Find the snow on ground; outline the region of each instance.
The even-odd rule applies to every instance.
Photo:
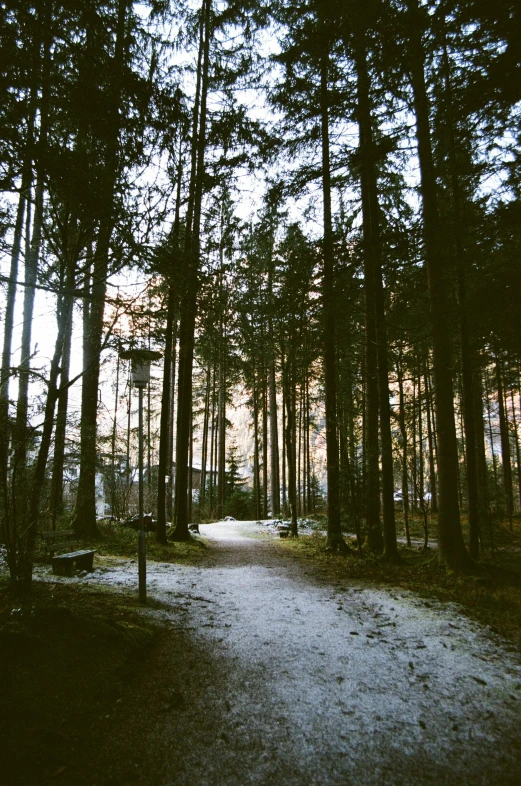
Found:
[[[209,558],[197,566],[148,563],[148,594],[166,605],[163,610],[148,611],[189,634],[205,652],[226,663],[226,709],[218,681],[183,715],[183,724],[200,724],[205,712],[222,712],[225,741],[206,736],[190,740],[185,769],[180,771],[167,745],[160,764],[148,762],[135,783],[170,784],[174,768],[176,785],[186,784],[307,784],[518,784],[521,780],[521,662],[516,650],[475,622],[461,615],[456,606],[420,599],[410,592],[373,588],[320,577],[318,569],[296,562],[288,552],[274,546],[273,539],[259,535],[264,526],[254,522],[220,522],[199,528],[210,544]],[[137,562],[115,559],[113,566],[108,565],[81,579],[64,579],[50,575],[46,568],[36,568],[43,580],[74,581],[137,589]],[[176,735],[175,720],[160,720],[166,739]]]

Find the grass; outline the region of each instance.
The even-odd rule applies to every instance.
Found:
[[[108,557],[137,558],[138,534],[136,530],[108,520],[98,521],[98,537],[88,540],[82,540],[81,548],[95,548],[98,557]],[[169,541],[166,546],[157,542],[155,533],[151,532],[146,535],[147,558],[159,562],[195,564],[204,559],[207,551],[207,546],[204,539],[192,537],[188,542],[180,543]],[[48,557],[43,550],[36,554],[37,561],[48,562]]]
[[[148,618],[140,614],[135,592],[127,593],[115,588],[90,585],[34,582],[30,595],[25,598],[12,594],[5,574],[0,581],[0,685],[4,686],[0,692],[0,785],[67,782],[67,772],[75,760],[96,743],[96,734],[131,681],[137,678],[147,658],[146,653],[159,637],[160,629]],[[82,541],[82,547],[96,548],[95,567],[125,558],[137,559],[137,531],[104,520],[99,523],[98,536],[90,542]],[[153,532],[147,535],[147,559],[165,563],[199,564],[208,553],[206,542],[196,537],[184,543],[158,544]],[[49,556],[42,550],[35,555],[35,561],[49,563]],[[150,600],[148,606],[159,607],[160,603]]]
[[[82,752],[94,744],[100,721],[110,715],[120,696],[139,671],[146,652],[158,638],[159,628],[138,614],[136,601],[129,596],[104,590],[36,582],[30,595],[21,600],[4,587],[0,597],[0,713],[0,758],[2,765],[0,780],[2,784],[45,784],[63,775],[67,782],[67,770]]]
[[[459,574],[451,573],[438,564],[436,549],[426,551],[399,545],[400,563],[396,565],[390,564],[364,550],[362,558],[358,555],[353,538],[353,555],[346,558],[335,555],[328,551],[325,537],[319,533],[280,542],[281,546],[290,550],[297,557],[303,560],[317,562],[328,576],[384,586],[410,590],[422,596],[459,604],[467,615],[473,617],[508,639],[521,651],[521,521],[517,520],[511,533],[506,522],[496,524],[494,533],[495,549],[493,556],[490,549],[486,549],[470,574]],[[421,537],[421,532],[414,527],[410,533],[415,539]]]

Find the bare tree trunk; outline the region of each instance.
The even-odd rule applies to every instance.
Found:
[[[306,515],[310,512],[311,502],[311,468],[310,445],[310,419],[309,396],[309,367],[306,371],[304,398],[304,438],[305,448],[304,452],[305,458],[305,474],[304,497],[304,514]]]
[[[425,370],[426,408],[427,436],[428,440],[429,462],[429,484],[431,496],[431,509],[434,514],[437,514],[437,489],[435,463],[435,452],[433,438],[433,425],[431,415],[433,410],[432,393],[430,386],[428,366],[428,358],[425,365]]]
[[[502,462],[503,476],[503,487],[506,506],[506,514],[509,521],[510,530],[513,530],[513,497],[510,444],[508,427],[505,408],[502,375],[502,371],[500,361],[496,352],[495,361],[495,368],[497,392],[501,442]]]
[[[56,519],[63,511],[63,480],[65,461],[65,451],[68,403],[68,391],[73,322],[73,308],[68,311],[69,322],[65,327],[64,343],[60,371],[60,384],[56,422],[53,462],[53,472],[51,484],[51,506],[53,517],[53,530],[56,524]]]
[[[215,363],[213,366],[213,376],[211,400],[211,428],[210,451],[210,467],[209,490],[209,509],[210,515],[213,515],[214,505],[214,492],[215,470],[216,465],[215,456],[216,430],[216,374]]]
[[[294,362],[287,357],[283,370],[283,382],[285,390],[286,423],[285,438],[285,442],[288,472],[288,496],[290,511],[290,534],[294,537],[298,536],[297,511],[296,444],[295,445],[296,431],[295,406],[296,404],[295,383]]]
[[[64,302],[64,307],[58,323],[58,334],[56,340],[54,354],[51,362],[47,394],[42,431],[35,469],[30,487],[28,507],[28,517],[20,539],[18,570],[16,577],[17,584],[19,589],[26,589],[31,585],[32,579],[33,557],[40,511],[40,505],[54,422],[54,415],[56,402],[58,395],[57,381],[59,376],[59,366],[64,344],[67,327],[70,321],[73,302],[72,297],[65,297]]]
[[[174,535],[175,540],[182,541],[189,540],[187,501],[189,437],[192,402],[192,380],[195,324],[199,283],[201,209],[205,171],[206,125],[210,41],[212,33],[211,28],[211,0],[203,0],[201,19],[201,33],[199,55],[198,80],[200,86],[200,116],[194,108],[194,134],[190,196],[193,207],[193,220],[187,216],[187,242],[185,248],[187,260],[187,268],[185,278],[185,290],[182,302],[180,325],[179,367],[176,460],[176,521]]]
[[[521,452],[518,429],[514,396],[513,387],[511,387],[510,394],[512,413],[513,433],[516,452],[517,470],[518,489],[520,506],[521,508]]]
[[[423,442],[423,429],[421,393],[421,374],[418,377],[418,419],[419,463],[419,502],[422,509],[424,505],[424,465]]]
[[[268,506],[268,467],[269,463],[268,450],[268,395],[267,382],[264,364],[262,370],[262,456],[263,460],[262,465],[262,476],[263,480],[262,487],[262,512],[263,518],[267,518]]]
[[[276,389],[276,379],[275,356],[273,321],[270,313],[268,324],[269,351],[268,370],[269,398],[270,428],[270,443],[271,505],[273,518],[278,518],[280,515],[280,482],[279,459],[278,420]],[[270,254],[270,262],[268,270],[268,289],[270,301],[270,307],[272,306],[273,272],[273,262]]]
[[[303,486],[302,479],[302,470],[304,463],[302,460],[302,418],[303,414],[302,397],[302,386],[299,395],[298,433],[297,436],[297,507],[298,517],[302,516],[302,490]]]
[[[4,332],[0,381],[0,428],[2,435],[1,439],[7,442],[9,429],[8,422],[9,398],[9,380],[11,373],[11,354],[14,319],[14,311],[16,295],[16,285],[18,274],[18,266],[21,248],[22,233],[25,211],[27,183],[26,178],[22,180],[14,229],[14,236],[11,257],[10,273],[7,291],[4,318]]]
[[[494,437],[492,427],[491,407],[490,403],[489,392],[491,392],[491,385],[488,373],[486,373],[486,378],[487,382],[485,394],[489,440],[493,466],[494,485],[495,489],[496,513],[501,515],[502,511],[502,508],[499,491],[499,487],[497,461],[494,445]]]
[[[23,311],[23,320],[21,344],[21,357],[18,378],[18,392],[14,441],[16,448],[16,470],[21,494],[17,494],[19,512],[22,516],[27,503],[25,471],[28,433],[28,400],[33,316],[39,256],[42,236],[43,190],[43,182],[41,178],[36,186],[34,218],[29,253],[26,257],[25,264],[25,285]]]
[[[282,456],[282,515],[286,517],[287,509],[287,492],[286,469],[286,452],[284,447],[286,430],[286,405],[285,401],[286,397],[285,390],[283,384],[282,401],[282,433],[283,437]],[[284,362],[282,359],[282,376],[284,376]]]
[[[171,389],[173,328],[175,303],[174,287],[170,284],[168,292],[167,306],[166,335],[164,357],[162,395],[160,422],[160,431],[157,491],[157,525],[156,538],[158,542],[166,544],[167,540],[166,529],[166,498],[168,462],[169,433],[168,429],[171,409],[170,398],[174,394]]]
[[[436,395],[435,399],[438,451],[439,503],[438,526],[439,535],[438,556],[441,562],[456,570],[465,568],[470,563],[462,534],[458,502],[458,459],[454,412],[454,400],[452,370],[452,345],[450,327],[448,323],[451,285],[445,250],[442,245],[439,219],[437,189],[431,141],[429,119],[429,101],[426,88],[424,70],[425,57],[421,36],[423,25],[417,0],[408,0],[409,24],[409,57],[408,62],[413,93],[419,156],[423,210],[424,249],[429,288],[430,308],[433,348],[433,369]]]
[[[378,403],[373,405],[379,409],[381,446],[384,550],[386,559],[396,561],[398,557],[394,509],[394,480],[388,374],[387,341],[385,318],[385,302],[382,272],[382,256],[379,226],[380,222],[372,124],[366,50],[366,31],[360,29],[356,49],[358,116],[360,139],[361,177],[364,247],[364,272],[368,322],[375,320],[367,338],[370,355],[376,353],[377,365],[376,369]],[[369,490],[369,496],[375,495],[379,499],[377,470],[374,453],[378,454],[378,437],[371,446],[372,468],[370,479],[374,485]],[[379,516],[373,501],[369,510],[368,526],[371,530],[371,545],[377,545],[378,537],[372,530],[376,527],[380,530]],[[375,357],[371,357],[367,367],[371,368]],[[372,416],[373,421],[377,419],[373,411]],[[377,347],[371,346],[374,339]]]
[[[217,480],[217,515],[220,519],[224,514],[225,493],[226,451],[226,377],[224,365],[224,359],[221,359],[219,367],[218,415],[218,449]]]
[[[193,432],[194,428],[193,413],[193,408],[190,414],[190,432],[189,455],[188,484],[187,516],[189,523],[193,518],[193,512],[192,514],[193,506],[193,449],[194,441]]]
[[[209,362],[206,371],[204,408],[203,425],[201,456],[201,476],[199,498],[199,502],[200,514],[202,515],[206,502],[207,463],[208,457],[208,436],[209,426],[210,404],[210,393],[211,371],[210,363]]]
[[[479,493],[478,500],[480,509],[479,518],[481,523],[480,540],[485,529],[492,533],[491,526],[490,506],[488,484],[488,471],[486,459],[485,434],[483,391],[482,371],[480,367],[475,367],[474,372],[473,395],[473,404],[475,424],[478,480],[478,489]],[[491,540],[491,547],[493,544],[493,537]]]
[[[254,366],[253,373],[253,387],[252,391],[253,407],[254,429],[254,479],[253,488],[254,494],[255,516],[258,520],[261,516],[261,500],[260,477],[259,447],[258,424],[258,393],[256,381],[256,371]]]
[[[117,8],[117,24],[114,59],[114,77],[111,88],[113,100],[110,119],[111,133],[106,145],[101,187],[100,217],[93,262],[90,306],[84,310],[83,364],[80,440],[80,472],[75,513],[73,523],[75,531],[82,536],[91,537],[97,534],[95,496],[95,486],[97,455],[97,414],[100,360],[103,331],[103,323],[111,239],[115,217],[115,192],[119,168],[118,155],[120,128],[121,81],[129,42],[126,33],[126,19],[129,0],[119,0]]]
[[[170,386],[170,408],[169,413],[168,436],[167,467],[166,473],[169,477],[169,482],[166,491],[166,509],[167,521],[172,522],[173,512],[172,501],[173,503],[173,491],[175,482],[174,473],[174,435],[175,413],[176,371],[177,345],[177,319],[174,317],[172,343],[171,377]]]
[[[473,352],[470,339],[468,321],[468,306],[466,290],[466,251],[463,239],[466,224],[462,219],[460,185],[458,174],[456,142],[453,110],[452,89],[449,60],[445,37],[445,31],[443,28],[444,48],[444,77],[447,101],[446,127],[448,132],[449,146],[449,157],[454,218],[454,231],[458,286],[460,343],[461,347],[463,414],[464,421],[466,474],[468,499],[469,545],[470,556],[474,559],[479,558],[479,534],[480,526],[479,511],[476,438],[473,408]]]
[[[417,443],[416,436],[417,432],[416,411],[416,380],[413,375],[412,410],[412,465],[411,469],[412,491],[412,508],[415,513],[418,507],[417,502],[417,471],[418,467],[417,454]]]
[[[328,522],[327,537],[329,547],[334,551],[345,553],[348,549],[341,532],[339,489],[339,470],[337,426],[336,377],[336,309],[334,281],[333,234],[331,200],[330,153],[329,144],[329,91],[328,87],[329,51],[322,54],[320,68],[320,98],[322,161],[322,182],[324,222],[322,292],[323,300],[323,342],[324,364],[325,401],[328,502]]]
[[[278,418],[276,394],[275,364],[272,345],[270,340],[272,354],[269,366],[269,388],[270,410],[270,443],[271,451],[270,455],[271,473],[271,505],[273,518],[278,518],[280,515],[280,485],[279,462]]]
[[[174,332],[175,310],[177,302],[177,296],[172,279],[168,282],[167,313],[165,332],[165,345],[160,423],[159,455],[158,461],[157,498],[157,525],[156,538],[158,542],[166,544],[167,540],[166,526],[167,520],[167,507],[166,496],[169,484],[167,478],[171,471],[172,452],[171,447],[171,432],[170,428],[172,407],[171,403],[174,396],[172,385],[173,370],[171,365],[174,358]],[[173,253],[179,252],[179,238],[182,176],[183,162],[180,150],[177,171],[177,186],[175,215],[171,238],[173,246]],[[176,260],[172,260],[172,268],[174,268]]]
[[[14,228],[13,244],[11,250],[10,271],[5,303],[3,343],[0,376],[0,449],[2,453],[2,459],[7,479],[8,448],[11,435],[11,428],[9,422],[9,384],[11,373],[11,356],[15,306],[19,265],[25,216],[27,216],[27,238],[29,238],[31,209],[31,187],[34,150],[34,132],[37,107],[37,87],[32,88],[27,115],[27,129],[24,158],[18,203]],[[41,152],[46,144],[47,98],[42,103],[42,124],[39,143]],[[35,61],[39,64],[41,43],[38,39],[35,43]],[[31,257],[31,250],[26,246],[25,262],[26,260],[25,276],[29,273],[27,262]],[[46,48],[47,53],[44,57],[44,78],[48,70],[48,53]],[[47,96],[47,88],[44,84],[44,89]]]
[[[408,467],[408,451],[407,434],[405,414],[405,401],[403,381],[402,348],[400,345],[397,372],[399,391],[399,420],[400,432],[402,443],[402,491],[403,517],[407,546],[411,547],[411,542],[409,524],[409,490]]]

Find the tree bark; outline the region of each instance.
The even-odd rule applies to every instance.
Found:
[[[100,361],[103,331],[103,322],[109,262],[109,252],[115,217],[115,191],[119,172],[118,153],[121,124],[120,108],[121,102],[121,89],[124,64],[129,43],[126,34],[126,19],[129,0],[119,0],[117,10],[117,28],[114,55],[114,80],[112,84],[112,111],[109,119],[110,133],[107,140],[101,176],[99,224],[93,262],[89,308],[84,304],[83,368],[82,387],[80,441],[80,472],[73,526],[78,535],[91,538],[97,534],[95,495],[95,486],[97,455],[97,413]]]
[[[363,221],[365,286],[367,301],[367,321],[375,320],[366,343],[372,356],[376,351],[378,404],[374,403],[374,408],[379,407],[382,473],[383,525],[384,555],[387,560],[396,561],[398,557],[394,508],[394,479],[388,374],[387,335],[385,320],[385,302],[382,271],[382,256],[379,227],[380,223],[376,170],[375,151],[372,136],[372,124],[365,38],[365,31],[360,31],[356,48],[357,90]],[[378,455],[378,436],[371,447],[373,467],[370,476],[373,486],[369,490],[369,498],[375,496],[379,499],[377,460],[374,454]],[[377,520],[376,506],[371,507],[368,526],[372,531],[376,526],[380,532],[379,515]],[[378,546],[379,535],[371,532],[370,541]],[[373,371],[375,358],[371,357],[368,367]],[[377,420],[378,415],[372,412],[372,420]],[[377,347],[371,346],[374,339]],[[370,433],[374,441],[374,431]]]
[[[337,430],[336,393],[336,309],[334,281],[333,230],[332,221],[329,129],[329,93],[328,84],[329,54],[326,50],[322,55],[320,65],[320,101],[321,123],[323,216],[324,224],[322,291],[323,332],[326,436],[327,476],[327,498],[328,514],[327,537],[329,547],[334,551],[345,553],[348,549],[341,532],[339,488],[339,456]]]
[[[211,36],[211,0],[203,0],[201,19],[201,33],[199,55],[198,82],[200,82],[200,113],[198,118],[194,107],[194,131],[190,196],[193,202],[193,221],[187,216],[185,288],[181,311],[179,357],[176,462],[176,519],[173,539],[179,541],[189,540],[187,500],[188,486],[188,469],[190,430],[190,420],[192,408],[192,381],[195,325],[199,284],[201,208],[205,170],[206,124],[210,42]]]
[[[286,418],[286,449],[288,472],[288,495],[291,521],[290,526],[290,534],[294,537],[298,537],[297,510],[297,489],[296,466],[296,423],[295,412],[296,402],[295,379],[294,362],[287,358],[284,371]]]
[[[431,507],[432,513],[437,514],[438,510],[437,501],[437,487],[435,463],[435,451],[433,435],[434,428],[432,414],[433,410],[432,393],[430,385],[428,362],[427,358],[425,365],[425,371],[424,375],[425,379],[426,397],[426,413],[427,431],[429,458],[429,485],[431,496]]]
[[[265,365],[263,362],[262,373],[262,463],[262,475],[263,479],[262,488],[262,514],[263,518],[267,518],[268,508],[268,486],[269,468],[268,445],[268,383],[266,377],[266,370]]]
[[[435,401],[438,453],[439,501],[438,525],[439,535],[438,555],[440,562],[455,570],[464,569],[470,564],[462,534],[458,502],[458,459],[454,412],[454,402],[452,368],[452,347],[449,321],[451,284],[439,219],[437,188],[432,151],[429,115],[429,101],[426,88],[424,70],[425,57],[421,35],[423,27],[417,0],[408,0],[409,24],[409,64],[415,111],[423,211],[424,252],[428,279],[433,350],[433,369],[436,397]]]
[[[458,307],[461,356],[463,412],[465,443],[466,477],[467,481],[469,536],[469,553],[474,560],[479,558],[479,534],[480,528],[476,438],[473,408],[473,364],[474,354],[470,339],[468,319],[468,305],[466,287],[466,250],[464,242],[465,223],[462,219],[461,193],[455,132],[452,87],[449,60],[444,30],[443,29],[444,46],[443,59],[445,88],[448,107],[446,121],[448,135],[454,222],[454,233],[458,287]]]
[[[170,433],[171,409],[171,403],[174,393],[172,386],[172,369],[174,334],[175,311],[177,300],[177,295],[172,277],[176,259],[172,261],[172,268],[168,282],[167,311],[163,376],[160,422],[157,493],[157,523],[156,538],[158,542],[166,544],[167,540],[166,526],[167,522],[167,514],[166,495],[168,487],[167,475],[171,473],[171,438]],[[175,215],[171,238],[173,247],[172,254],[179,251],[180,208],[181,204],[182,157],[179,153],[177,173],[177,187]]]
[[[511,458],[509,432],[505,408],[501,363],[496,352],[495,363],[495,369],[497,393],[501,443],[503,484],[503,488],[506,508],[506,514],[509,522],[510,531],[513,529],[513,496],[512,481]]]
[[[411,548],[411,542],[409,524],[409,490],[408,467],[408,438],[406,426],[405,409],[405,401],[403,379],[403,360],[402,349],[400,345],[397,370],[399,393],[399,424],[402,443],[402,493],[403,515],[404,526],[407,546]]]
[[[56,421],[53,462],[53,471],[51,485],[51,504],[53,519],[53,530],[56,524],[56,519],[63,511],[63,480],[65,461],[65,451],[68,403],[68,392],[73,323],[73,308],[65,310],[61,317],[67,315],[68,322],[65,328],[64,340],[60,371],[60,385]],[[74,288],[76,260],[71,258],[70,263],[75,271],[71,274],[71,289]],[[66,303],[62,303],[61,311],[63,312]],[[69,297],[73,298],[72,291]]]

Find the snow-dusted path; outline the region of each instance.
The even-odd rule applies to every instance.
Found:
[[[145,682],[134,687],[106,721],[109,738],[100,753],[96,778],[89,772],[90,783],[218,786],[337,784],[521,784],[521,663],[518,655],[480,626],[460,616],[454,607],[422,600],[409,593],[357,587],[348,583],[331,583],[256,532],[254,523],[225,523],[203,526],[200,533],[212,540],[209,559],[199,567],[148,564],[148,594],[173,607],[162,613],[173,627],[149,665]],[[115,582],[117,575],[107,572],[94,580]],[[117,574],[125,584],[129,575]]]

